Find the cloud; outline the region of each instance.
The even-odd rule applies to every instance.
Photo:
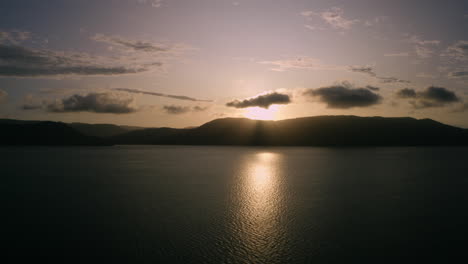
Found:
[[[388,18],[387,16],[378,16],[374,18],[369,20],[364,21],[364,25],[368,27],[374,26],[385,22],[389,19]]]
[[[449,77],[456,78],[463,78],[468,77],[468,71],[454,71],[449,73]]]
[[[22,105],[21,104],[21,109],[24,110],[35,110],[42,109],[43,107],[42,105],[30,104],[26,103]]]
[[[459,97],[453,92],[445,88],[441,87],[430,86],[424,90],[418,92],[412,89],[407,88],[399,90],[397,93],[397,97],[404,99],[414,99],[409,102],[413,107],[417,109],[433,107],[441,107],[450,104],[455,103],[460,101]]]
[[[440,41],[438,40],[424,40],[420,38],[422,37],[415,35],[411,35],[408,37],[408,41],[411,43],[419,45],[439,45],[440,43]]]
[[[322,102],[326,103],[328,108],[332,108],[345,109],[356,107],[367,107],[381,103],[382,97],[377,94],[366,88],[354,88],[350,83],[344,82],[341,84],[315,89],[309,89],[304,92],[303,95],[311,97],[319,97]]]
[[[60,76],[79,75],[83,76],[102,75],[116,75],[140,73],[162,66],[162,62],[154,61],[145,63],[129,57],[111,58],[90,55],[86,53],[66,52],[60,52],[48,50],[41,50],[33,49],[16,45],[8,45],[0,44],[0,76],[7,77],[41,77]]]
[[[110,36],[102,34],[97,34],[92,37],[92,39],[98,42],[101,42],[120,47],[120,48],[131,51],[138,51],[151,53],[160,53],[169,52],[173,50],[173,48],[167,46],[167,45],[145,41],[137,40],[132,40],[123,38],[119,36]]]
[[[402,89],[401,89],[396,93],[397,97],[406,99],[407,98],[414,98],[416,97],[416,93],[414,89],[406,88]]]
[[[198,112],[205,111],[208,107],[195,106],[191,107],[187,106],[167,105],[164,105],[162,109],[168,114],[182,114],[190,112]]]
[[[160,93],[156,92],[152,92],[134,89],[124,88],[114,88],[113,90],[124,92],[139,94],[151,95],[156,96],[171,98],[181,100],[193,101],[204,102],[213,102],[210,100],[206,100],[198,99],[186,96],[180,95],[173,95]]]
[[[343,16],[345,11],[341,8],[337,7],[333,7],[330,9],[322,12],[306,11],[301,12],[301,15],[305,17],[309,20],[311,20],[311,18],[315,16],[321,18],[323,21],[331,26],[336,29],[346,30],[351,28],[353,24],[354,24],[360,21],[358,20],[353,19],[355,20],[348,19]]]
[[[31,38],[31,33],[27,31],[13,30],[11,31],[0,31],[0,43],[18,44],[19,43]]]
[[[422,78],[426,78],[433,79],[437,77],[436,75],[428,73],[421,72],[421,73],[416,74],[416,77]]]
[[[460,40],[455,43],[447,48],[442,55],[443,56],[455,61],[464,62],[468,61],[468,40]]]
[[[5,102],[8,95],[9,94],[5,91],[1,89],[0,90],[0,103],[1,103]]]
[[[415,51],[417,55],[421,58],[429,58],[433,56],[434,52],[435,51],[431,48],[423,46],[415,46]]]
[[[376,73],[375,73],[373,68],[369,66],[350,66],[349,70],[353,72],[361,73],[366,74],[373,77],[376,77]]]
[[[368,85],[367,84],[366,88],[372,91],[378,91],[381,89],[378,87],[376,87]]]
[[[374,69],[370,66],[350,66],[349,69],[351,72],[355,72],[365,74],[377,79],[378,80],[382,83],[410,83],[410,81],[404,80],[394,77],[387,77],[379,76],[375,73]]]
[[[420,38],[422,37],[415,35],[411,35],[405,40],[410,43],[414,45],[415,52],[418,57],[423,58],[423,59],[432,57],[435,52],[435,51],[434,47],[439,45],[441,41],[437,40],[424,40]]]
[[[395,77],[384,77],[378,76],[377,79],[379,79],[381,83],[409,83],[411,82],[407,80],[403,80]]]
[[[441,87],[436,87],[433,86],[429,87],[425,90],[419,93],[419,96],[425,99],[440,102],[446,103],[455,102],[459,101],[459,99],[454,92],[450,91],[445,88]]]
[[[41,99],[36,97],[32,94],[27,94],[23,97],[23,101],[21,107],[20,105],[20,109],[25,110],[34,110],[43,109],[43,108],[47,103],[47,101],[45,100],[41,100]]]
[[[336,70],[340,68],[339,66],[329,65],[324,64],[319,60],[314,58],[306,57],[299,57],[295,58],[287,59],[268,61],[261,61],[257,63],[271,65],[274,67],[270,70],[277,71],[282,71],[298,69],[309,70]]]
[[[162,6],[163,0],[138,0],[139,3],[146,4],[151,4],[152,7],[157,8],[158,8]]]
[[[135,100],[131,97],[123,97],[119,94],[111,93],[90,93],[86,95],[82,95],[76,94],[64,99],[53,102],[46,105],[46,111],[57,113],[74,112],[85,112],[104,113],[123,114],[132,113],[137,111],[133,104]]]
[[[290,96],[286,94],[276,93],[278,92],[272,92],[274,93],[270,93],[256,96],[256,97],[249,98],[242,100],[235,100],[227,103],[226,106],[230,107],[239,108],[255,107],[270,108],[268,107],[274,104],[289,104],[291,101]]]
[[[399,53],[392,53],[384,54],[385,57],[408,57],[409,55],[409,53],[407,52],[403,52]]]
[[[468,111],[468,103],[464,103],[462,104],[458,107],[453,110],[452,112],[456,113]]]
[[[201,112],[206,110],[209,108],[206,106],[207,107],[195,106],[191,109],[193,109],[193,111],[197,112]]]

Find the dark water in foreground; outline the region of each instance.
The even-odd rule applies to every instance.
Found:
[[[0,149],[2,214],[0,219],[3,255],[17,255],[19,259],[26,255],[51,256],[59,260],[96,259],[132,263],[335,263],[380,263],[386,260],[415,262],[411,256],[423,260],[440,260],[444,263],[454,261],[457,255],[464,255],[468,245],[468,148],[368,148],[358,149],[306,148],[193,147],[175,146],[118,146],[97,148],[87,147],[59,148],[33,147]]]

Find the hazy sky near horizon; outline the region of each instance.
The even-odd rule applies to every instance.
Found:
[[[404,116],[434,119],[441,122],[468,128],[468,2],[424,0],[405,1],[361,0],[154,0],[5,0],[0,2],[0,118],[52,120],[68,122],[107,123],[131,125],[184,127],[198,125],[216,118],[232,116],[281,119],[317,115]]]

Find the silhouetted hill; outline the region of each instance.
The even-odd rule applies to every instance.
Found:
[[[0,145],[104,145],[108,144],[104,140],[94,137],[86,136],[67,125],[59,122],[39,121],[4,120],[0,120]]]
[[[260,145],[283,146],[434,146],[449,145],[453,146],[468,145],[468,130],[447,125],[428,119],[371,117],[343,116],[318,116],[275,121],[268,121],[252,120],[244,118],[229,118],[217,119],[197,127],[181,129],[169,128],[149,128],[145,129],[102,124],[94,125],[77,123],[67,124],[58,122],[10,120],[4,119],[0,120],[0,128],[1,134],[0,145],[95,145],[118,144],[207,145]]]
[[[76,123],[69,123],[68,125],[85,135],[89,136],[100,137],[104,138],[105,137],[109,137],[118,135],[126,133],[134,130],[145,129],[142,127],[120,126],[111,124],[96,124]]]
[[[109,141],[115,144],[184,144],[180,142],[182,142],[185,134],[191,130],[189,129],[183,129],[167,128],[150,128],[132,131],[127,133],[109,138]]]
[[[468,130],[450,126],[428,119],[419,120],[410,118],[359,117],[355,116],[318,116],[275,121],[268,121],[252,120],[244,118],[227,118],[214,120],[196,128],[186,129],[154,128],[130,132],[110,139],[114,144],[176,144],[199,145],[235,145],[312,146],[413,146],[432,145],[468,145]]]

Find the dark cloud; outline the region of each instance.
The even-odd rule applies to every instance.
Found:
[[[336,108],[345,109],[355,107],[366,107],[381,103],[382,97],[379,95],[374,93],[370,90],[366,88],[355,88],[347,82],[342,84],[332,86],[315,89],[310,89],[303,93],[306,96],[319,97],[322,102],[326,103],[329,108]]]
[[[207,107],[195,106],[191,109],[193,109],[193,111],[197,112],[201,112],[206,110],[209,108]]]
[[[396,95],[400,98],[414,98],[416,97],[416,93],[414,89],[406,88],[399,90]]]
[[[127,92],[130,93],[142,94],[149,95],[164,97],[165,97],[182,100],[194,101],[203,102],[213,102],[210,100],[206,100],[198,99],[186,96],[180,95],[173,95],[160,93],[156,92],[152,92],[134,89],[124,88],[116,88],[112,90]]]
[[[368,66],[352,66],[348,69],[353,72],[361,73],[369,75],[373,77],[376,77],[376,73],[374,71],[372,67]]]
[[[186,113],[190,111],[190,107],[184,106],[169,105],[165,105],[164,107],[163,105],[163,109],[166,113],[171,114],[182,114]]]
[[[277,104],[289,104],[291,101],[290,96],[286,94],[283,94],[275,92],[273,93],[272,93],[261,95],[251,98],[246,99],[239,101],[240,100],[235,100],[227,103],[226,106],[231,107],[239,108],[256,107],[269,108],[270,105]]]
[[[456,72],[451,72],[449,73],[449,77],[458,78],[468,77],[468,71],[454,71]]]
[[[382,83],[410,83],[410,81],[404,80],[394,77],[387,77],[379,76],[375,73],[374,69],[370,66],[353,66],[349,67],[350,72],[355,72],[365,74],[375,78],[378,80]]]
[[[47,104],[46,110],[50,112],[60,113],[69,112],[85,112],[106,113],[123,114],[132,113],[137,110],[132,106],[133,102],[133,98],[129,97],[122,97],[121,95],[108,93],[90,93],[86,95],[82,95],[76,94],[71,96],[55,102]]]
[[[140,64],[129,61],[126,64],[124,59],[114,59],[94,56],[84,53],[70,53],[58,52],[47,50],[38,50],[15,45],[8,45],[0,44],[0,76],[9,77],[33,77],[52,76],[75,75],[115,75],[139,73],[147,71],[154,67],[158,67],[163,64],[159,62],[144,63]]]
[[[182,114],[190,112],[198,112],[205,111],[208,107],[195,106],[191,107],[187,106],[167,105],[164,105],[162,109],[168,114]]]
[[[397,96],[404,99],[411,98],[415,99],[409,102],[413,107],[418,109],[422,108],[437,107],[441,107],[450,104],[455,103],[460,101],[457,95],[453,92],[445,88],[441,87],[437,87],[431,86],[422,91],[416,92],[415,90],[406,88],[398,91]]]
[[[21,106],[22,111],[23,110],[35,110],[42,109],[43,107],[42,105],[36,104],[30,104],[26,103]]]
[[[441,87],[436,87],[432,86],[430,87],[429,87],[425,90],[419,93],[419,96],[425,99],[432,100],[445,103],[457,102],[459,99],[454,92],[450,91],[445,88]]]

